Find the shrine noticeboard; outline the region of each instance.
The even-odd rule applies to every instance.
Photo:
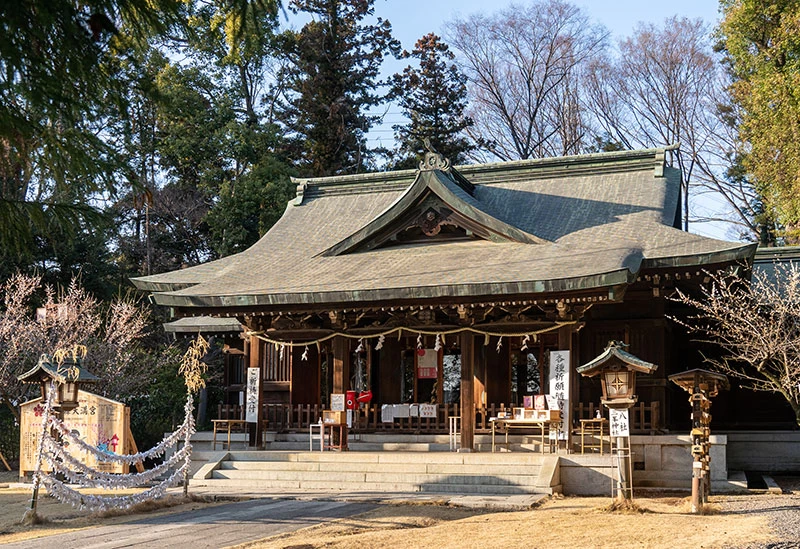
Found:
[[[126,413],[126,406],[122,403],[83,391],[78,391],[78,406],[73,410],[65,414],[64,422],[73,434],[87,443],[99,449],[122,455],[131,442],[128,438],[129,430],[129,417]],[[43,399],[39,398],[20,405],[20,476],[34,471],[42,425],[44,406]],[[73,456],[89,466],[105,472],[114,473],[128,473],[128,465],[108,462],[98,462],[94,455],[82,450],[75,449]],[[42,467],[43,471],[49,471],[47,463],[43,462]]]

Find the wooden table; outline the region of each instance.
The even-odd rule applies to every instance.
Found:
[[[580,419],[581,428],[580,432],[581,438],[581,454],[584,454],[586,448],[590,449],[599,448],[601,456],[603,453],[604,436],[608,436],[609,449],[611,444],[610,435],[606,425],[609,421],[604,418],[595,418],[591,419]],[[585,443],[584,435],[588,435],[591,440],[594,436],[598,436],[598,444],[592,442],[588,444]]]
[[[323,430],[328,430],[327,443],[323,445],[323,449],[346,451],[348,450],[348,427],[346,423],[323,423]],[[334,435],[335,433],[338,434],[338,443]]]
[[[552,428],[553,424],[560,425],[560,420],[540,419],[522,419],[500,418],[491,418],[490,421],[492,425],[492,452],[495,452],[496,445],[495,438],[497,429],[504,430],[505,436],[505,442],[500,444],[504,444],[508,450],[508,434],[511,429],[539,429],[540,441],[540,452],[544,454],[545,436]]]
[[[246,424],[246,420],[221,419],[213,420],[212,419],[213,427],[212,451],[216,449],[216,439],[218,430],[227,430],[227,449],[230,450],[232,429],[234,428],[238,431],[241,430],[243,431]]]

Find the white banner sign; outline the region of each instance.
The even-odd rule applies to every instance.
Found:
[[[258,418],[259,388],[260,386],[260,369],[257,367],[248,367],[247,372],[246,403],[246,415],[245,420],[250,423],[258,423]]]
[[[559,430],[559,440],[567,440],[572,419],[571,409],[569,397],[570,393],[569,380],[570,382],[570,351],[551,351],[550,355],[549,372],[549,392],[552,397],[557,400],[561,418],[561,422]]]
[[[609,409],[609,410],[610,436],[613,437],[630,437],[629,418],[629,409]]]

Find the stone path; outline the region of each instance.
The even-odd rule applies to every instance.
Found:
[[[112,549],[132,547],[141,548],[187,547],[194,549],[222,548],[296,530],[334,519],[360,514],[376,507],[374,503],[354,503],[327,501],[304,501],[269,499],[260,499],[220,505],[204,509],[144,519],[118,525],[95,527],[68,533],[3,545],[3,549],[62,549],[72,547],[84,549]]]

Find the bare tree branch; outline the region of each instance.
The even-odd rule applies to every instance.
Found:
[[[704,287],[700,299],[678,292],[674,300],[697,309],[697,314],[685,320],[672,319],[700,336],[700,341],[715,344],[722,350],[721,356],[703,357],[712,368],[740,380],[744,386],[755,390],[781,394],[791,406],[800,425],[800,265],[776,264],[772,278],[764,271],[758,271],[751,282],[738,278],[709,273],[710,283]]]

